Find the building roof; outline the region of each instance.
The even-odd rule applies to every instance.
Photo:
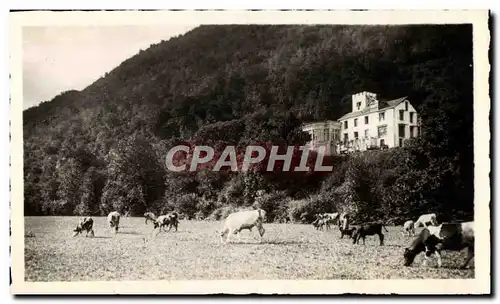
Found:
[[[390,109],[395,107],[407,98],[407,96],[405,96],[400,98],[392,100],[386,101],[379,101],[379,105],[378,109],[368,108],[366,108],[360,111],[352,112],[346,114],[339,118],[339,120],[342,120],[360,116],[381,111],[384,110]]]
[[[317,122],[306,123],[302,125],[302,128],[307,128],[332,127],[339,127],[340,129],[340,124],[338,121],[328,120],[327,121],[323,121]]]

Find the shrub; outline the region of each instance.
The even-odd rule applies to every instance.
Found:
[[[284,217],[287,213],[287,202],[290,200],[285,191],[279,191],[281,192],[276,192],[265,194],[261,196],[256,198],[256,202],[254,204],[254,208],[260,208],[267,212],[266,213],[267,222],[273,222],[279,219]]]
[[[189,219],[193,218],[195,214],[197,211],[197,203],[199,199],[196,194],[192,193],[190,194],[186,194],[181,196],[175,201],[174,205],[176,210],[177,210],[185,216],[185,218]]]

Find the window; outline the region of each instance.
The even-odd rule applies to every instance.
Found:
[[[344,142],[347,142],[348,140],[348,133],[344,133]]]
[[[357,139],[358,139],[358,132],[354,132],[354,138]]]
[[[354,127],[357,127],[357,118],[355,118],[354,121]]]
[[[415,137],[415,128],[414,126],[410,126],[410,135],[409,133],[410,137],[410,138]]]
[[[403,147],[403,138],[399,138],[399,146],[402,147]]]
[[[406,101],[405,104],[405,110],[408,111],[408,101]]]
[[[399,118],[400,120],[404,120],[404,110],[400,110],[399,113]]]
[[[361,104],[361,102],[357,102],[356,104],[357,110],[360,110]]]
[[[410,118],[410,123],[413,123],[414,121],[414,114],[416,113],[412,112],[408,114],[410,115],[410,116],[409,120]]]
[[[399,137],[404,138],[405,136],[405,126],[404,124],[400,124],[399,127],[398,133]]]
[[[344,124],[344,129],[348,129],[348,121],[345,121]]]
[[[329,137],[329,133],[328,129],[326,129],[323,131],[324,139],[325,141],[329,141],[330,140]]]
[[[378,137],[382,137],[386,135],[387,133],[387,126],[379,126],[378,129]]]
[[[369,122],[369,117],[367,116],[365,116],[364,121],[365,119],[365,124],[368,124]]]
[[[385,112],[380,112],[379,115],[379,121],[384,121],[385,119]]]
[[[367,130],[364,130],[364,134],[365,138],[368,138],[369,136],[369,129],[365,129]]]
[[[380,145],[381,147],[385,146],[385,139],[380,139]]]

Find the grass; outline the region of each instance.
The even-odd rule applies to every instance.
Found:
[[[178,232],[160,233],[155,239],[152,224],[145,225],[143,218],[122,218],[120,223],[121,229],[115,236],[103,217],[94,218],[95,238],[86,238],[83,234],[72,238],[72,231],[78,222],[78,217],[25,217],[25,232],[32,235],[25,238],[25,281],[87,281],[110,280],[163,280],[258,279],[421,279],[474,278],[473,261],[470,269],[464,270],[457,269],[466,257],[466,250],[459,253],[444,251],[442,269],[435,268],[435,260],[426,267],[422,266],[423,256],[419,254],[411,267],[403,267],[402,262],[403,249],[410,244],[412,239],[401,235],[401,227],[388,227],[389,232],[385,232],[385,246],[379,246],[378,237],[368,236],[365,245],[353,245],[351,239],[340,239],[339,231],[335,228],[329,231],[317,231],[311,225],[289,224],[265,224],[266,233],[262,243],[258,242],[256,228],[250,234],[247,229],[243,231],[241,243],[221,245],[217,232],[221,226],[221,222],[189,221],[180,221]]]

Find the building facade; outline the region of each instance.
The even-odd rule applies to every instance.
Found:
[[[311,150],[318,151],[318,147],[324,146],[326,149],[325,154],[329,155],[338,153],[338,143],[340,140],[340,134],[341,130],[340,123],[336,121],[323,121],[325,122],[320,122],[305,124],[302,128],[303,131],[309,133],[311,137],[311,141],[306,146]]]
[[[303,127],[303,131],[308,132],[311,136],[311,141],[308,145],[313,149],[317,149],[318,146],[323,145],[328,146],[331,153],[347,153],[357,151],[363,151],[375,149],[381,149],[404,146],[405,139],[406,140],[420,135],[420,118],[416,110],[411,104],[407,97],[402,97],[397,99],[386,101],[378,101],[376,93],[366,92],[363,92],[352,95],[352,105],[351,112],[344,115],[336,121],[331,121],[308,124]],[[326,136],[325,129],[330,130],[330,134],[335,131],[334,136]]]

